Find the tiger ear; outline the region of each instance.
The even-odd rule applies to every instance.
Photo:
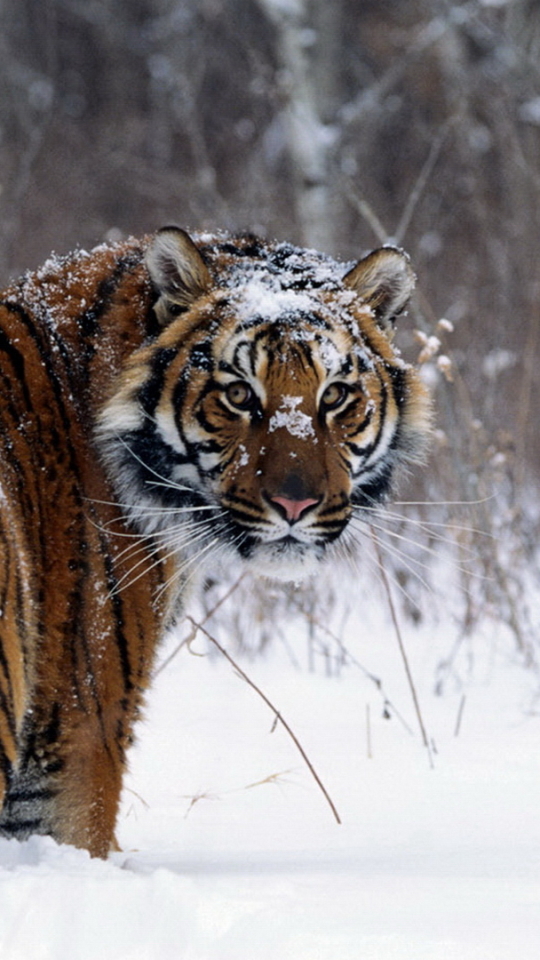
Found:
[[[161,295],[155,307],[155,311],[161,323],[165,324],[174,318],[179,313],[188,308],[209,289],[211,282],[210,274],[199,251],[187,233],[178,227],[165,227],[158,231],[150,242],[145,259],[152,281]]]
[[[378,323],[387,331],[393,326],[394,318],[404,309],[414,289],[416,278],[407,255],[402,251],[392,247],[384,247],[374,251],[361,260],[343,277],[343,282],[357,293],[364,303],[370,307]]]

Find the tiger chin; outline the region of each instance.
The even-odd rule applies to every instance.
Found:
[[[173,226],[152,235],[48,260],[38,271],[24,275],[3,291],[0,310],[0,834],[23,839],[36,832],[89,850],[91,855],[105,857],[112,846],[126,756],[150,678],[159,639],[180,610],[191,581],[207,569],[238,562],[259,575],[294,581],[315,573],[347,545],[350,520],[387,499],[396,470],[421,458],[430,429],[430,403],[417,371],[403,361],[392,344],[394,321],[407,305],[415,278],[406,254],[387,246],[346,265],[314,251],[248,236],[190,235]]]

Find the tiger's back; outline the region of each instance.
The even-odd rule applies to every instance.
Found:
[[[412,288],[412,273],[400,252],[380,252],[350,268],[286,244],[266,244],[253,238],[201,237],[195,245],[182,231],[167,229],[156,236],[51,261],[5,290],[0,309],[0,793],[4,798],[0,831],[16,838],[44,832],[105,857],[112,840],[127,749],[151,671],[156,645],[179,603],[193,566],[212,554],[239,559],[257,572],[286,577],[313,571],[345,538],[352,513],[386,497],[395,465],[417,458],[429,425],[428,402],[416,372],[402,362],[391,346],[390,319],[404,307]]]

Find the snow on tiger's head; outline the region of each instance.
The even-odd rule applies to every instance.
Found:
[[[353,512],[384,500],[397,466],[420,458],[429,430],[429,402],[417,372],[402,360],[392,344],[393,320],[404,308],[414,287],[414,275],[404,252],[388,247],[373,252],[353,266],[340,264],[325,255],[286,244],[268,243],[252,237],[200,236],[194,241],[179,228],[164,228],[150,241],[145,259],[156,294],[154,310],[162,329],[158,337],[132,355],[100,417],[99,437],[119,496],[143,532],[157,532],[182,559],[214,553],[239,556],[259,573],[292,580],[313,571],[335,542],[345,542],[344,534]]]

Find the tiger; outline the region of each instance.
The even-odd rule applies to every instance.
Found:
[[[405,310],[416,280],[407,254],[393,246],[380,247],[357,261],[344,261],[286,242],[216,232],[191,235],[177,226],[49,259],[39,268],[10,283],[0,299],[0,835],[21,840],[38,833],[105,858],[112,849],[127,755],[150,681],[160,640],[182,612],[194,582],[216,566],[226,570],[233,562],[265,579],[299,581],[347,551],[349,521],[388,499],[395,475],[422,458],[430,429],[431,403],[418,369],[404,361],[392,340],[396,317]]]

